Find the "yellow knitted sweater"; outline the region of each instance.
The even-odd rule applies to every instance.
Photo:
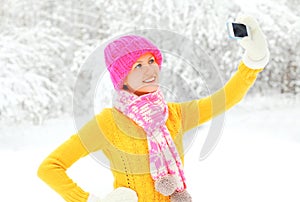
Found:
[[[153,181],[149,172],[148,149],[146,135],[143,130],[128,118],[113,108],[107,108],[97,115],[68,140],[51,153],[42,163],[38,170],[38,176],[63,197],[67,202],[86,202],[90,194],[83,190],[67,176],[66,171],[71,165],[79,159],[95,151],[102,150],[110,162],[111,168],[114,178],[114,187],[127,187],[136,191],[139,202],[147,202],[151,201],[164,202],[171,201],[166,197],[155,191]],[[189,130],[207,121],[230,108],[241,100],[255,81],[257,74],[263,69],[255,70],[251,69],[240,63],[238,70],[226,84],[224,87],[212,95],[201,99],[180,103],[168,103],[169,112],[169,116],[166,124],[181,156],[183,163],[183,147],[182,142],[183,134]]]

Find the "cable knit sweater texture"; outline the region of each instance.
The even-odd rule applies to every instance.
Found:
[[[115,109],[113,108],[107,108],[98,114],[75,134],[55,150],[43,161],[38,170],[38,176],[42,179],[68,202],[86,202],[90,194],[81,188],[66,174],[66,170],[79,159],[95,151],[102,150],[110,162],[111,168],[114,178],[114,187],[127,187],[132,189],[137,192],[139,202],[147,202],[151,201],[168,202],[170,201],[169,197],[164,196],[154,190],[154,183],[149,172],[149,165],[147,141],[145,132],[131,120]],[[187,131],[200,125],[222,113],[236,104],[241,100],[253,84],[256,79],[257,75],[262,69],[253,70],[240,63],[238,70],[231,78],[222,89],[210,96],[196,100],[180,103],[168,103],[169,112],[169,116],[166,124],[181,156],[182,161],[184,163],[182,138]],[[108,184],[110,182],[102,182]]]

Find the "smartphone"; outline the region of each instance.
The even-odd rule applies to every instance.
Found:
[[[227,22],[227,26],[229,37],[235,39],[240,39],[244,37],[250,37],[251,39],[250,32],[251,34],[250,29],[250,28],[244,24],[233,22]]]

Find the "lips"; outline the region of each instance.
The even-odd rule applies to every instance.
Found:
[[[154,76],[150,78],[143,81],[145,83],[150,83],[154,81],[155,81],[156,77]]]

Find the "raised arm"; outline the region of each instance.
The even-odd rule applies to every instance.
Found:
[[[243,98],[254,83],[257,77],[257,75],[262,69],[253,70],[247,67],[244,63],[240,63],[238,70],[225,85],[222,89],[219,90],[215,93],[210,96],[205,97],[198,100],[194,100],[187,102],[181,103],[181,111],[183,119],[183,131],[187,131],[208,121],[229,109],[238,103]]]
[[[180,107],[181,111],[183,131],[187,131],[211,119],[229,109],[236,104],[243,98],[254,83],[257,77],[257,74],[262,71],[269,61],[269,52],[266,40],[257,22],[254,18],[248,16],[244,16],[237,19],[238,22],[248,25],[251,29],[251,39],[247,37],[239,41],[240,45],[246,50],[241,63],[240,64],[237,71],[225,85],[224,87],[212,95],[198,100],[181,103]]]

